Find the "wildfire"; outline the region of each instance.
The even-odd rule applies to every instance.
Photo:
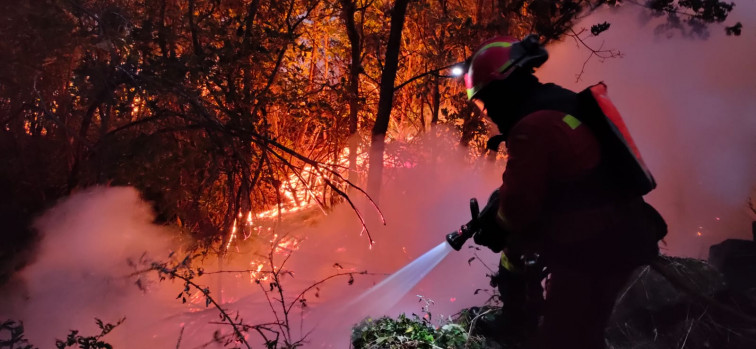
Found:
[[[264,263],[259,263],[255,261],[251,261],[250,264],[252,267],[250,273],[250,279],[254,284],[255,280],[257,280],[264,281],[268,279],[268,275],[262,276],[264,277],[259,277],[260,273],[264,267]],[[256,268],[255,264],[257,264]]]
[[[236,220],[235,218],[232,229],[228,242],[226,246],[226,250],[228,250],[230,248],[231,244],[236,236],[237,226]]]
[[[239,212],[234,220],[224,250],[229,251],[232,247],[255,236],[258,241],[266,241],[271,243],[273,255],[287,255],[298,249],[301,239],[285,236],[274,233],[272,227],[264,227],[265,222],[286,215],[319,207],[324,215],[327,214],[323,204],[332,179],[326,177],[321,168],[305,163],[298,172],[290,174],[287,178],[281,181],[277,189],[280,194],[280,202],[273,207],[261,212]],[[274,272],[280,268],[275,265],[269,265],[272,261],[262,260],[258,258],[252,258],[249,262],[248,276],[252,283],[269,280],[270,272]],[[334,165],[338,172],[346,178],[349,165],[349,148],[342,151]],[[414,167],[414,163],[410,161],[401,161],[386,154],[384,161],[385,167]],[[364,168],[368,160],[368,154],[358,148],[356,164],[358,168]],[[371,249],[375,241],[371,241],[367,248]],[[340,253],[345,249],[339,248]]]

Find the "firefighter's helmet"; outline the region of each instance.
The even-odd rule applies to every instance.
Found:
[[[486,41],[476,51],[470,59],[467,72],[464,77],[465,83],[467,89],[468,99],[473,99],[476,95],[493,81],[506,79],[516,70],[522,68],[535,68],[541,66],[548,58],[548,53],[539,43],[537,35],[531,34],[520,41],[508,36],[499,36]]]

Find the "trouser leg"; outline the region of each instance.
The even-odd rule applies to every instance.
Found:
[[[538,334],[538,349],[605,349],[604,331],[612,311],[616,298],[631,275],[632,271],[613,271],[601,273],[565,268],[550,268],[552,274],[547,291],[543,322]]]
[[[512,272],[503,267],[500,267],[496,280],[502,303],[502,311],[504,318],[503,329],[508,335],[514,339],[522,340],[532,336],[535,332],[538,326],[538,320],[541,314],[542,301],[542,289],[540,285],[540,279],[538,275],[527,272]]]

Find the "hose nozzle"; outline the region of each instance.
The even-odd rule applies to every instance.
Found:
[[[473,236],[468,231],[464,225],[461,229],[457,231],[446,235],[446,240],[449,244],[454,250],[459,251],[467,240]]]
[[[446,240],[449,244],[454,250],[459,251],[467,240],[472,237],[477,229],[478,225],[478,217],[480,213],[478,202],[474,197],[470,201],[470,208],[472,216],[471,221],[466,224],[461,226],[459,230],[446,235]]]

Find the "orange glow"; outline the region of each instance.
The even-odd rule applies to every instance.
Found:
[[[298,174],[294,173],[290,174],[286,179],[282,180],[278,188],[281,193],[282,202],[268,210],[257,213],[256,217],[260,219],[273,218],[285,214],[299,212],[313,207],[320,206],[319,199],[323,198],[325,190],[328,186],[323,172],[309,164],[304,164]],[[348,170],[349,162],[349,148],[344,148],[338,156],[336,163],[332,164],[341,175],[346,175]],[[368,153],[359,147],[357,150],[356,164],[358,168],[364,168],[368,161]],[[396,159],[386,159],[385,164],[386,167],[398,167],[394,164]],[[400,164],[406,167],[414,166],[414,164],[404,164]],[[321,207],[322,214],[327,215],[326,211]]]
[[[235,218],[232,229],[229,239],[229,240],[226,246],[226,250],[228,250],[230,247],[236,235],[237,227],[236,219]]]
[[[250,273],[250,279],[251,283],[253,283],[257,280],[264,281],[268,279],[268,275],[262,276],[264,277],[259,277],[260,273],[264,267],[264,263],[259,263],[255,261],[251,261],[250,264],[252,267]]]

